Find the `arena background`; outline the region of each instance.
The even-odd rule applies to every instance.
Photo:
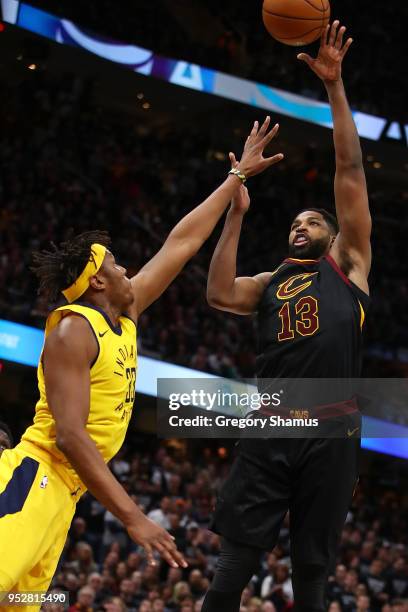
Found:
[[[0,29],[2,93],[0,144],[0,297],[1,419],[8,423],[17,439],[32,418],[37,395],[34,363],[41,348],[43,321],[50,307],[37,293],[35,280],[29,269],[31,251],[64,238],[68,230],[107,229],[112,233],[114,253],[132,274],[155,252],[174,223],[222,182],[228,167],[228,150],[239,152],[251,122],[269,112],[281,125],[278,148],[287,156],[282,164],[250,182],[252,203],[240,242],[239,274],[251,274],[274,268],[285,251],[289,223],[296,211],[308,205],[333,208],[334,153],[322,85],[295,57],[297,51],[274,42],[262,27],[259,1],[246,3],[187,0],[125,3],[119,6],[110,0],[83,3],[3,0]],[[161,376],[178,376],[177,366],[235,379],[253,376],[255,348],[253,321],[210,310],[205,301],[206,273],[219,230],[158,302],[141,317],[139,327],[140,367],[134,413],[124,449],[110,467],[147,512],[172,531],[191,565],[187,571],[168,570],[162,562],[154,569],[146,567],[143,553],[131,544],[120,524],[87,494],[82,500],[52,587],[70,590],[72,604],[81,610],[198,611],[217,557],[218,540],[206,529],[217,489],[228,471],[235,450],[232,440],[158,440],[155,434],[155,386],[159,359]],[[407,304],[407,170],[406,43],[400,31],[408,12],[407,6],[392,3],[332,1],[332,14],[347,25],[355,41],[344,66],[344,79],[362,140],[374,226],[373,240],[372,305],[365,331],[364,376],[406,378],[408,365]],[[362,459],[362,475],[343,534],[336,571],[330,583],[331,610],[401,612],[408,610],[408,496],[408,440],[385,439],[377,446],[366,440],[365,448],[381,448],[382,453],[365,450]],[[265,557],[263,567],[243,596],[243,612],[287,611],[292,603],[287,523],[274,552]],[[403,426],[408,425],[408,411],[381,415]]]

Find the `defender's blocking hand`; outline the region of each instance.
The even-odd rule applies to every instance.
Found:
[[[240,171],[244,173],[246,177],[253,176],[262,172],[274,164],[282,160],[284,156],[280,153],[269,158],[264,158],[263,154],[266,147],[276,135],[279,129],[278,123],[268,132],[270,121],[269,115],[260,128],[258,121],[255,121],[253,128],[246,141],[243,153],[240,161],[237,166]]]

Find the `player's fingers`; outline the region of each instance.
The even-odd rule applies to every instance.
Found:
[[[343,42],[343,37],[346,30],[346,26],[342,26],[338,32],[335,45],[336,49],[340,50],[342,48]]]
[[[177,548],[175,542],[175,537],[171,535],[166,531],[164,530],[160,538],[160,542],[168,548],[168,549],[172,549],[176,550]]]
[[[348,38],[341,51],[341,57],[344,57],[350,47],[353,42],[353,40],[352,38]]]
[[[175,543],[175,538],[166,531],[164,537],[164,541],[162,540],[163,545],[165,546],[172,556],[177,563],[183,567],[187,567],[187,564],[182,554],[179,552]]]
[[[239,188],[239,195],[241,199],[241,200],[245,200],[246,196],[247,195],[245,186],[242,183]]]
[[[171,566],[176,568],[179,567],[179,566],[175,560],[173,559],[172,555],[162,543],[158,542],[154,542],[153,544],[154,548],[158,551],[162,558],[166,560],[167,563]]]
[[[279,130],[279,124],[275,124],[275,125],[269,133],[263,138],[262,143],[262,147],[265,148],[270,141],[276,136]]]
[[[265,166],[263,167],[267,168],[279,162],[283,159],[284,159],[284,155],[281,153],[278,154],[273,156],[269,158],[265,158],[264,161]]]
[[[171,553],[172,555],[173,560],[177,563],[177,565],[187,569],[188,565],[182,554],[176,549],[176,550]]]
[[[334,46],[335,41],[337,33],[337,30],[339,25],[339,21],[337,20],[335,20],[332,25],[331,27],[329,40],[329,44],[330,46]]]
[[[174,542],[167,539],[158,543],[166,549],[166,553],[172,559],[171,564],[175,564],[180,567],[187,567],[187,564],[182,554],[178,550]],[[169,562],[168,558],[165,559]]]
[[[257,135],[258,131],[259,125],[258,121],[256,121],[255,120],[254,125],[249,136],[247,140],[248,140],[252,137],[255,137]]]
[[[307,54],[303,53],[301,53],[297,55],[297,59],[304,62],[310,66],[311,67],[313,62],[313,58]]]
[[[147,560],[149,565],[156,565],[156,563],[154,559],[152,546],[151,545],[146,543],[144,546],[145,552],[146,552]]]
[[[231,163],[231,167],[234,168],[238,165],[238,163],[235,156],[233,152],[230,152],[229,154],[229,158]]]
[[[270,123],[270,116],[267,116],[264,122],[259,130],[258,135],[258,136],[262,138],[266,133]]]
[[[330,29],[330,24],[328,24],[323,30],[321,36],[321,46],[326,46]]]

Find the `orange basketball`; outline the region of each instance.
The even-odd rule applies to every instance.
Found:
[[[309,44],[319,38],[329,22],[330,16],[330,7],[329,0],[264,0],[263,7],[263,20],[266,28],[273,38],[285,44],[292,46],[300,46]]]

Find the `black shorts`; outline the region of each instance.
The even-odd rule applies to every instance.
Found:
[[[232,467],[231,471],[219,494],[211,527],[214,531],[233,541],[271,551],[276,544],[282,523],[288,510],[290,514],[290,535],[292,562],[297,563],[308,563],[323,564],[331,567],[334,562],[338,542],[347,514],[358,478],[360,442],[359,430],[357,437],[316,439],[242,439],[238,444],[238,456]]]

